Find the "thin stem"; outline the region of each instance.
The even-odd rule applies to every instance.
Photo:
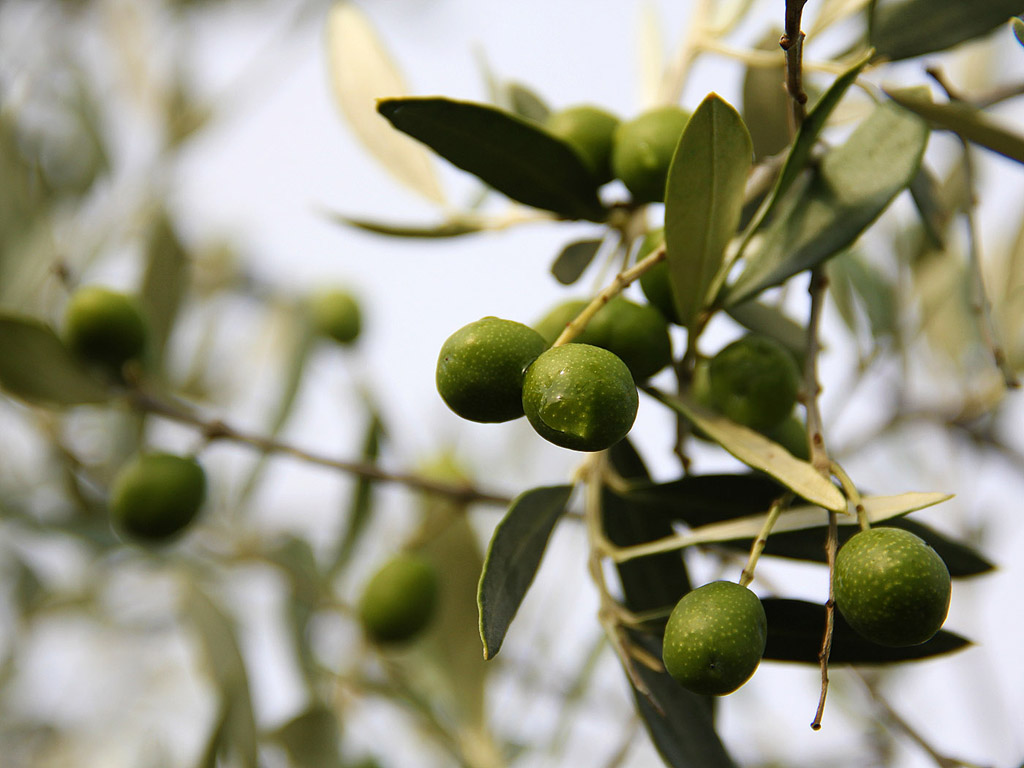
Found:
[[[832,511],[828,511],[828,534],[826,544],[826,552],[829,577],[828,598],[825,605],[826,613],[826,624],[819,656],[819,660],[821,675],[821,686],[819,700],[815,715],[810,727],[814,730],[820,730],[829,685],[828,664],[831,650],[835,617],[834,575],[836,554],[838,547],[838,533],[837,514]]]
[[[792,122],[794,129],[802,123],[806,113],[807,94],[804,92],[802,78],[802,57],[804,34],[801,29],[801,20],[803,8],[807,0],[786,0],[785,30],[780,40],[780,47],[786,52],[786,80],[787,90],[790,96],[790,106]]]
[[[837,462],[833,461],[831,465],[832,475],[838,479],[843,488],[844,493],[850,502],[854,505],[859,525],[862,530],[866,530],[871,526],[859,491],[849,476],[845,471]]]
[[[263,452],[281,454],[306,462],[382,482],[397,483],[418,491],[449,497],[456,501],[507,505],[512,501],[510,497],[485,491],[468,484],[443,482],[411,473],[384,470],[375,464],[337,459],[302,449],[261,435],[244,432],[218,419],[205,419],[186,406],[159,399],[138,389],[133,389],[126,392],[126,401],[135,410],[198,428],[208,441],[222,439],[252,446]]]
[[[806,411],[806,424],[811,464],[824,476],[830,476],[832,463],[827,452],[823,435],[823,421],[818,400],[821,389],[818,377],[817,360],[820,349],[818,334],[828,280],[823,268],[819,266],[812,270],[809,288],[811,305],[807,329],[806,351],[803,375],[803,399]]]
[[[785,493],[772,503],[761,530],[752,545],[748,561],[741,574],[739,581],[740,586],[746,586],[753,582],[755,567],[764,549],[771,531],[781,512],[793,499],[793,493]]]

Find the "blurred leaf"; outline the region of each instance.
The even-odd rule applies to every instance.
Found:
[[[914,88],[885,92],[892,100],[930,122],[933,126],[953,131],[964,139],[980,145],[1019,163],[1024,163],[1024,135],[1010,131],[990,119],[983,111],[962,102],[933,103],[927,89]]]
[[[768,622],[768,634],[764,660],[798,662],[817,665],[825,624],[825,606],[794,599],[766,598],[762,600]],[[830,658],[830,664],[882,664],[923,659],[958,651],[970,645],[970,641],[954,633],[941,630],[930,640],[920,645],[905,647],[890,647],[878,645],[861,637],[845,621],[840,613],[836,610]]]
[[[848,298],[852,302],[854,294],[865,311],[873,339],[877,339],[893,335],[897,329],[897,303],[895,288],[889,280],[856,250],[842,254],[828,263],[828,272],[830,283],[835,282],[833,289],[835,297],[841,291],[850,291]],[[853,312],[852,305],[839,307],[841,312]]]
[[[219,761],[219,756],[226,751],[230,706],[222,695],[219,701],[219,707],[217,719],[208,737],[202,753],[196,763],[196,768],[217,768]]]
[[[883,103],[858,126],[845,143],[826,154],[819,167],[792,189],[765,233],[764,240],[754,252],[745,254],[746,266],[736,281],[725,289],[722,303],[727,306],[748,300],[767,288],[782,283],[790,277],[816,265],[848,248],[882,212],[896,195],[909,184],[917,172],[928,137],[927,127],[918,119],[898,108]]]
[[[268,736],[283,747],[293,768],[342,768],[343,763],[340,754],[340,731],[336,715],[322,703],[314,703],[308,708],[272,732]]]
[[[713,92],[704,99],[688,121],[677,146],[668,175],[665,202],[665,237],[671,286],[679,317],[689,326],[709,302],[709,291],[724,261],[725,249],[737,230],[752,153],[751,138],[737,111]]]
[[[664,34],[666,22],[658,7],[652,1],[637,5],[636,38],[633,47],[637,57],[637,88],[640,104],[645,108],[652,107],[664,101],[661,92],[665,74],[666,60]]]
[[[165,210],[161,210],[157,215],[147,243],[145,270],[140,291],[140,301],[146,317],[149,333],[149,352],[158,367],[163,368],[166,347],[188,286],[190,261]]]
[[[617,565],[626,607],[636,613],[671,607],[692,588],[681,552],[671,552],[632,560]],[[644,514],[644,510],[636,508],[627,495],[621,495],[605,487],[602,497],[602,517],[605,534],[614,546],[623,547],[644,543],[672,535],[674,531],[671,520],[661,516]],[[668,614],[664,619],[649,625],[663,627]]]
[[[750,132],[755,158],[759,160],[782,151],[790,142],[789,117],[789,99],[785,86],[785,55],[778,46],[782,30],[775,27],[764,34],[755,45],[756,50],[774,52],[778,55],[778,65],[773,67],[746,65],[742,88],[743,119]]]
[[[1003,250],[996,264],[997,271],[994,278],[987,278],[996,289],[992,291],[995,321],[1006,350],[1010,364],[1018,370],[1024,362],[1024,216],[1022,216],[1014,241],[1011,246]]]
[[[869,9],[869,42],[876,50],[877,57],[895,61],[947,49],[963,42],[983,36],[1005,23],[1014,15],[1021,12],[1020,0],[985,0],[981,2],[965,2],[961,0],[892,0],[872,4]]]
[[[540,123],[545,123],[550,114],[550,109],[541,97],[529,87],[517,82],[511,82],[506,85],[507,102],[512,112],[520,117]]]
[[[50,327],[34,319],[0,312],[0,385],[13,395],[34,404],[64,406],[106,402],[112,398],[114,392],[98,378],[94,377],[67,349]]]
[[[1011,20],[1011,26],[1014,36],[1021,45],[1024,46],[1024,20],[1018,16],[1014,16]]]
[[[937,247],[942,247],[945,241],[945,230],[951,216],[938,181],[923,162],[909,187],[914,203],[917,209],[924,229],[933,244]]]
[[[750,301],[728,307],[727,314],[745,328],[756,333],[771,337],[787,348],[801,368],[805,358],[807,346],[806,330],[804,326],[787,315],[782,308],[755,301]]]
[[[767,473],[805,499],[828,509],[845,512],[847,508],[846,499],[830,480],[818,473],[811,464],[794,457],[783,448],[759,433],[733,422],[725,417],[704,408],[688,392],[675,395],[666,394],[650,388],[644,388],[646,392],[667,406],[683,414],[712,439],[735,457],[749,466]]]
[[[364,476],[359,476],[354,479],[354,486],[346,517],[347,523],[341,538],[330,573],[338,573],[348,562],[372,514],[375,484],[371,479]],[[369,422],[364,435],[360,459],[364,464],[375,465],[379,456],[381,443],[385,436],[384,425],[380,414],[372,404],[366,402]]]
[[[712,714],[712,704],[708,697],[700,696],[683,688],[664,671],[656,671],[636,661],[632,669],[650,696],[632,686],[637,707],[654,745],[667,766],[674,768],[735,768],[735,764],[726,751],[715,729]],[[663,656],[660,639],[631,631],[628,636],[632,642],[654,657],[659,659]]]
[[[183,609],[198,637],[204,652],[209,674],[223,699],[225,708],[224,734],[221,743],[232,748],[244,768],[258,768],[256,728],[247,674],[233,623],[199,586],[193,583],[188,588]]]
[[[819,5],[818,10],[808,34],[809,36],[813,36],[839,21],[861,11],[872,0],[823,0]]]
[[[627,437],[619,441],[608,450],[609,461],[613,470],[623,479],[629,481],[650,481],[650,475],[644,462],[631,440]]]
[[[590,239],[573,242],[564,247],[557,257],[551,268],[552,275],[563,285],[570,285],[576,282],[593,260],[600,248],[603,241],[599,239]]]
[[[516,497],[492,535],[478,587],[479,626],[485,660],[493,658],[499,651],[507,631],[539,567],[549,538],[556,524],[561,517],[572,491],[572,485],[533,488]]]
[[[328,212],[329,218],[335,222],[377,234],[405,238],[422,238],[427,239],[456,237],[481,232],[484,228],[482,221],[457,218],[444,221],[438,224],[421,226],[415,225],[393,224],[346,216],[338,213]]]
[[[312,638],[309,632],[309,625],[319,603],[324,581],[320,574],[312,548],[306,540],[289,535],[277,546],[267,551],[265,558],[282,569],[287,578],[291,594],[284,606],[286,625],[290,631],[308,694],[312,696],[316,694],[316,679],[319,668],[312,646]]]
[[[329,65],[335,97],[356,137],[393,177],[409,189],[438,204],[444,204],[445,200],[431,156],[418,145],[388,128],[376,111],[376,100],[387,97],[400,97],[407,93],[401,74],[365,14],[352,2],[341,0],[331,8],[327,22],[327,33]]]
[[[570,146],[529,121],[487,105],[441,98],[405,98],[378,101],[378,110],[398,129],[421,141],[455,165],[475,175],[485,183],[520,203],[557,213],[567,218],[600,221],[605,218],[605,211],[597,195],[597,184],[587,167]]]

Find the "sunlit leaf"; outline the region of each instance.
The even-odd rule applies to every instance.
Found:
[[[764,658],[768,661],[800,662],[817,665],[825,624],[825,606],[794,599],[766,598],[762,600],[767,618],[768,635]],[[958,651],[969,646],[970,641],[952,632],[941,630],[931,639],[920,645],[905,647],[891,647],[879,645],[863,638],[847,624],[840,613],[836,610],[830,657],[830,664],[884,664],[923,659]]]
[[[50,327],[34,319],[0,312],[0,384],[7,392],[29,402],[45,405],[67,406],[105,402],[115,394],[104,382],[90,373],[67,349]]]
[[[573,242],[564,247],[557,257],[551,268],[552,275],[563,285],[569,285],[575,283],[590,264],[598,252],[603,241],[599,239],[587,239]]]
[[[874,12],[869,21],[869,42],[876,50],[878,57],[896,61],[947,49],[963,42],[983,36],[1005,23],[1014,15],[1021,12],[1020,0],[986,0],[982,2],[965,2],[961,0],[890,0],[872,4]]]
[[[749,133],[735,109],[713,92],[703,101],[690,118],[679,140],[668,175],[665,202],[665,224],[666,258],[675,305],[682,320],[689,325],[708,303],[708,293],[724,261],[725,249],[738,227],[747,176],[751,165],[752,147]]]
[[[603,220],[605,211],[597,195],[597,184],[592,174],[570,145],[556,138],[531,122],[488,105],[442,98],[404,98],[378,101],[378,109],[397,129],[414,137],[457,166],[471,173],[496,190],[523,204],[554,212],[570,219]]]
[[[648,393],[669,407],[683,414],[712,439],[734,456],[749,466],[767,473],[805,499],[828,509],[845,512],[847,508],[846,499],[831,481],[817,472],[812,465],[794,457],[783,448],[754,430],[749,429],[703,407],[688,393],[669,395],[650,388],[644,388]]]
[[[509,627],[539,567],[549,538],[556,524],[563,514],[572,490],[572,486],[552,486],[532,489],[521,494],[514,500],[492,535],[478,589],[479,625],[485,659],[493,658],[499,651]]]
[[[445,200],[431,156],[420,146],[390,129],[376,111],[377,99],[404,96],[407,92],[398,68],[366,16],[355,3],[344,0],[335,3],[328,16],[327,31],[330,73],[336,99],[355,135],[369,152],[401,183],[431,201],[443,204]]]
[[[799,272],[812,267],[848,248],[910,182],[917,172],[928,138],[928,129],[923,122],[906,111],[884,103],[861,123],[845,143],[826,154],[819,167],[794,186],[781,204],[759,245],[745,253],[746,266],[736,280],[724,290],[720,302],[726,306],[748,300],[767,288],[781,283]]]
[[[1024,163],[1024,135],[1005,128],[994,121],[979,109],[961,102],[934,103],[926,89],[911,89],[887,91],[887,95],[897,103],[919,115],[936,127],[953,131],[963,138],[1020,163]]]

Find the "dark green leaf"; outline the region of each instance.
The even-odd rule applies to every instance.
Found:
[[[563,285],[570,285],[576,282],[593,260],[600,248],[603,241],[599,239],[590,239],[573,242],[569,244],[560,252],[551,268],[552,275]]]
[[[691,693],[678,684],[665,671],[655,671],[636,661],[632,668],[648,694],[632,686],[638,709],[654,745],[667,765],[673,768],[735,768],[735,764],[725,749],[715,729],[712,713],[712,703],[709,698]],[[652,656],[660,659],[662,655],[660,640],[652,636],[631,632],[629,639]]]
[[[405,238],[438,239],[448,238],[477,233],[483,230],[482,222],[469,220],[454,219],[431,225],[409,225],[388,223],[347,216],[338,213],[328,212],[329,218],[339,223],[366,231],[387,236]]]
[[[627,437],[613,445],[609,450],[609,461],[615,472],[624,480],[644,482],[650,480],[650,476],[644,461],[632,442]]]
[[[693,528],[765,512],[774,500],[782,494],[784,488],[770,478],[758,473],[689,475],[674,481],[663,483],[636,483],[623,494],[636,515],[650,516],[667,521],[681,521]]]
[[[842,252],[878,217],[896,195],[907,186],[917,173],[928,137],[928,129],[919,119],[894,106],[883,104],[861,123],[845,143],[827,154],[820,165],[792,188],[765,232],[764,240],[756,251],[745,254],[746,267],[733,284],[727,287],[721,300],[724,307],[747,301],[769,287],[780,284],[794,275]]]
[[[571,147],[530,122],[490,106],[440,98],[382,99],[377,109],[397,128],[424,143],[453,164],[475,175],[485,183],[520,203],[553,212],[570,219],[604,220],[605,211],[597,195],[597,184],[589,170]]]
[[[926,89],[916,88],[886,92],[895,102],[919,115],[936,127],[953,131],[964,139],[975,143],[1020,163],[1024,163],[1024,135],[1008,130],[992,120],[981,110],[961,102],[933,103]]]
[[[776,154],[784,149],[790,143],[789,114],[789,98],[785,88],[785,55],[778,45],[782,29],[771,29],[756,43],[756,50],[775,52],[779,61],[777,66],[760,66],[748,65],[745,72],[742,89],[743,118],[750,131],[755,158],[759,159]]]
[[[333,712],[321,703],[315,703],[307,709],[272,732],[269,736],[283,747],[293,768],[339,768],[343,765],[339,751],[340,737],[337,718]]]
[[[332,570],[335,572],[344,567],[353,552],[370,518],[373,508],[374,482],[365,476],[358,476],[355,481],[346,519],[347,523],[340,542]],[[381,443],[385,436],[384,425],[379,412],[368,402],[369,422],[364,435],[360,461],[369,465],[375,464],[379,456]]]
[[[537,571],[549,538],[564,510],[573,488],[566,485],[536,488],[525,492],[514,499],[503,519],[495,529],[487,553],[478,588],[479,623],[485,658],[492,658],[498,653],[506,633]]]
[[[871,4],[875,11],[869,22],[869,44],[875,48],[877,56],[895,61],[947,49],[960,43],[985,35],[1006,22],[1021,11],[1020,0],[985,0],[981,2],[966,2],[962,0],[893,0]]]
[[[674,300],[680,317],[688,326],[708,303],[710,290],[723,264],[726,246],[737,231],[752,154],[751,138],[737,111],[713,92],[700,105],[689,120],[679,140],[668,175],[665,202],[665,226],[666,256]]]
[[[112,390],[85,368],[67,349],[50,327],[34,319],[0,312],[0,385],[11,394],[32,403],[47,405],[66,406],[109,401],[113,394]]]
[[[767,598],[762,600],[768,623],[768,634],[764,660],[809,663],[817,666],[825,624],[825,606],[814,603],[793,599]],[[836,610],[830,658],[831,664],[883,664],[928,658],[960,650],[970,645],[970,641],[954,633],[941,630],[930,640],[920,645],[905,647],[890,647],[878,645],[863,638],[852,629]]]
[[[140,292],[140,301],[145,314],[149,331],[149,353],[158,367],[162,366],[165,348],[178,315],[189,281],[189,258],[182,245],[166,212],[162,210],[157,216],[147,244],[145,271]]]

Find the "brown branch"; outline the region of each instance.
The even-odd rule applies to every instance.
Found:
[[[218,419],[206,419],[185,405],[162,400],[138,389],[133,389],[126,392],[127,403],[136,410],[197,428],[209,440],[224,440],[249,445],[265,453],[286,455],[304,462],[337,470],[376,481],[400,484],[417,491],[448,497],[458,502],[469,503],[473,502],[506,506],[512,498],[479,489],[469,484],[444,482],[410,473],[389,471],[370,463],[337,459],[296,447],[262,435],[244,432]]]
[[[801,29],[802,10],[807,0],[786,0],[785,30],[780,40],[780,47],[786,52],[786,84],[790,99],[790,113],[794,130],[803,122],[806,112],[807,95],[803,89],[802,76],[802,51],[805,36]]]

